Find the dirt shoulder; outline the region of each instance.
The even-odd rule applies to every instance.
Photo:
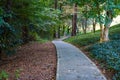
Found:
[[[15,71],[18,70],[20,71],[20,78],[18,79],[23,80],[55,80],[56,67],[56,63],[57,63],[55,46],[50,42],[42,44],[41,44],[37,42],[33,42],[35,43],[30,43],[22,46],[17,50],[17,54],[15,56],[17,57],[13,60],[9,61],[8,62],[1,65],[0,66],[0,71],[3,70],[4,70],[9,73],[10,77],[9,76],[9,80],[13,80]]]

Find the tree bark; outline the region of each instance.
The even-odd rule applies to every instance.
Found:
[[[86,25],[85,27],[86,23],[84,18],[81,19],[82,23],[82,29],[84,34],[86,34]]]
[[[104,36],[103,38],[104,34],[104,31],[103,26],[100,22],[100,31],[101,29],[100,36],[100,42],[101,44],[104,40]]]
[[[58,0],[54,0],[54,5],[56,10],[58,6]]]
[[[56,29],[54,27],[53,34],[53,38],[56,38]]]
[[[22,36],[23,44],[26,43],[28,43],[28,37],[29,39],[28,32],[28,28],[25,26],[23,26],[22,29]]]
[[[104,30],[104,34],[103,38],[104,42],[109,41],[109,29],[113,19],[112,12],[112,10],[107,10],[106,13],[106,17]]]
[[[2,50],[0,46],[0,60],[2,60]]]
[[[105,27],[104,29],[103,36],[103,40],[104,42],[109,41],[109,27]]]
[[[60,25],[58,28],[58,38],[60,38]]]
[[[96,21],[97,20],[93,19],[93,30],[94,34],[96,30]]]
[[[58,6],[57,3],[58,5],[58,0],[54,0],[54,7],[56,10]],[[53,33],[53,37],[56,38],[57,37],[56,34],[56,28],[54,28]]]
[[[85,20],[85,35],[86,33],[86,32],[88,25],[87,23],[88,19],[87,8],[88,10],[87,4],[86,6],[85,15],[86,13]]]
[[[60,30],[61,26],[60,28],[61,25],[59,25],[58,28],[58,38],[60,38],[61,33],[60,35]],[[60,2],[59,9],[60,10],[62,10],[62,4]],[[56,1],[56,6],[55,4],[56,8],[58,7],[57,4],[57,0]]]
[[[86,16],[85,21],[84,33],[86,34],[87,32],[87,24],[88,18]]]
[[[70,35],[75,36],[76,35],[77,23],[77,4],[75,2],[74,7],[74,12],[72,18],[72,34]]]
[[[65,26],[63,24],[62,34],[64,37],[65,27]]]
[[[104,40],[104,28],[101,21],[100,14],[101,16],[100,11],[99,4],[97,4],[98,13],[97,11],[99,18],[98,16],[99,20],[100,30],[101,30],[100,35],[100,42],[101,44]]]

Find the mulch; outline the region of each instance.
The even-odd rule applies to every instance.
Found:
[[[55,80],[56,72],[56,67],[57,63],[56,54],[55,46],[50,42],[42,44],[37,42],[32,42],[34,43],[29,43],[19,47],[15,56],[16,58],[13,59],[9,61],[6,61],[6,64],[4,61],[0,62],[1,63],[5,63],[0,65],[0,71],[5,70],[9,75],[9,79],[7,80],[16,80],[14,79],[15,75],[15,71],[18,70],[19,72],[19,76],[20,76],[18,80]]]

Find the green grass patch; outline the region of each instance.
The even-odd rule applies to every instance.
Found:
[[[71,43],[75,45],[82,46],[86,46],[91,44],[95,44],[95,43],[99,42],[100,38],[100,30],[96,31],[96,33],[92,33],[82,34],[75,36],[69,38],[64,41]],[[112,40],[116,40],[120,39],[120,24],[118,25],[116,25],[110,28],[110,39]]]

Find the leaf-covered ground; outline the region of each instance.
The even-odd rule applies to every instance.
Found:
[[[21,46],[17,51],[16,58],[13,60],[11,60],[6,63],[0,65],[0,71],[5,70],[7,73],[8,71],[9,76],[9,80],[13,80],[13,79],[15,75],[15,71],[18,70],[20,71],[20,76],[19,80],[55,80],[56,66],[56,52],[55,48],[53,44],[49,42],[47,43],[41,44],[37,42],[33,42],[35,43],[31,43]],[[2,63],[4,62],[0,62],[1,63]]]

